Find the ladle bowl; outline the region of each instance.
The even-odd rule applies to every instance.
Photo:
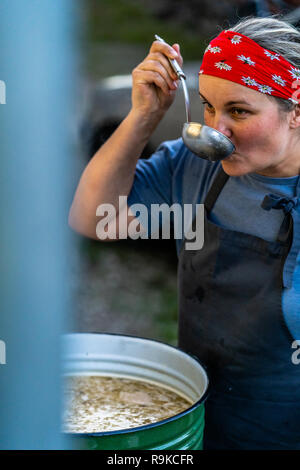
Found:
[[[225,135],[211,127],[194,122],[191,122],[191,116],[190,103],[188,91],[186,84],[186,76],[175,59],[168,58],[171,65],[178,78],[181,82],[184,94],[186,114],[186,122],[183,127],[182,134],[183,141],[188,148],[196,155],[206,160],[215,161],[223,160],[235,151],[235,146]],[[160,36],[155,35],[156,40],[166,43]]]
[[[202,158],[211,161],[218,161],[224,159],[234,152],[235,147],[231,141],[222,133],[208,126],[195,122],[186,122],[183,126],[182,137],[185,144],[193,153]]]

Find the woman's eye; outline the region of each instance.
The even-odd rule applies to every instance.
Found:
[[[231,110],[232,114],[234,114],[236,116],[240,116],[244,115],[249,111],[239,108],[232,108]]]
[[[231,108],[229,112],[235,117],[241,117],[245,116],[250,112],[246,110],[241,108],[235,107],[233,108]],[[202,101],[202,103],[204,106],[206,111],[212,114],[213,112],[214,114],[214,109],[212,105],[206,101]]]
[[[212,105],[211,105],[207,102],[206,101],[202,101],[202,103],[209,112],[213,112],[213,108]]]

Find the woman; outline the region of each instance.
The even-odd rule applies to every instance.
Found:
[[[147,160],[138,160],[144,146],[173,100],[177,85],[167,57],[182,61],[178,45],[171,46],[155,41],[147,57],[133,72],[132,108],[129,114],[114,134],[96,154],[83,173],[70,212],[70,224],[76,230],[95,239],[96,207],[102,203],[112,203],[117,209],[119,195],[128,195],[128,206],[140,201],[150,207],[152,203],[205,204],[205,240],[202,250],[186,250],[184,241],[178,241],[179,269],[179,346],[198,357],[207,366],[211,384],[211,392],[206,404],[205,449],[300,449],[300,366],[292,363],[293,341],[300,338],[300,216],[299,212],[300,172],[300,108],[294,83],[300,72],[300,33],[288,24],[273,18],[249,18],[223,32],[211,42],[204,55],[199,76],[199,91],[205,105],[204,122],[226,135],[235,144],[236,150],[228,159],[214,163],[198,158],[187,149],[181,140],[166,142]]]

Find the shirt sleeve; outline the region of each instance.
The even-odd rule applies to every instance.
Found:
[[[139,220],[148,235],[152,232],[157,232],[161,224],[161,217],[154,221],[154,217],[151,217],[151,208],[155,205],[167,204],[168,206],[172,205],[173,178],[174,172],[181,157],[183,144],[181,139],[173,141],[169,141],[162,143],[151,157],[147,159],[139,159],[136,168],[133,185],[127,201],[128,205]]]

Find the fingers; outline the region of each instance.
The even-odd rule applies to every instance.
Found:
[[[163,43],[159,41],[154,41],[150,49],[150,53],[153,52],[158,52],[171,59],[175,59],[181,67],[183,63],[183,61],[182,57],[180,53],[180,48],[179,44],[176,43],[172,46],[168,45],[167,43]]]
[[[172,90],[177,89],[176,79],[178,78],[176,74],[170,66],[167,59],[161,55],[156,53],[151,53],[153,54],[149,54],[148,59],[141,64],[140,69],[142,70],[154,72],[160,75],[167,83],[168,87]]]
[[[180,53],[179,45],[174,43],[174,48],[165,43],[159,41],[154,41],[151,47],[148,55],[145,59],[132,73],[136,83],[143,84],[154,84],[162,90],[164,94],[171,95],[177,88],[177,83],[178,77],[176,73],[173,69],[168,59],[176,59],[180,66],[183,62]]]
[[[143,69],[139,67],[133,70],[133,77],[136,84],[139,85],[145,85],[145,84],[149,85],[154,84],[166,95],[170,95],[172,91],[174,88],[171,89],[168,84],[168,83],[163,76],[159,73],[152,70],[147,70],[147,68]]]
[[[177,52],[178,56],[178,58],[176,59],[179,65],[182,66],[183,64],[183,59],[180,53],[180,48],[179,44],[175,43],[172,47]]]

